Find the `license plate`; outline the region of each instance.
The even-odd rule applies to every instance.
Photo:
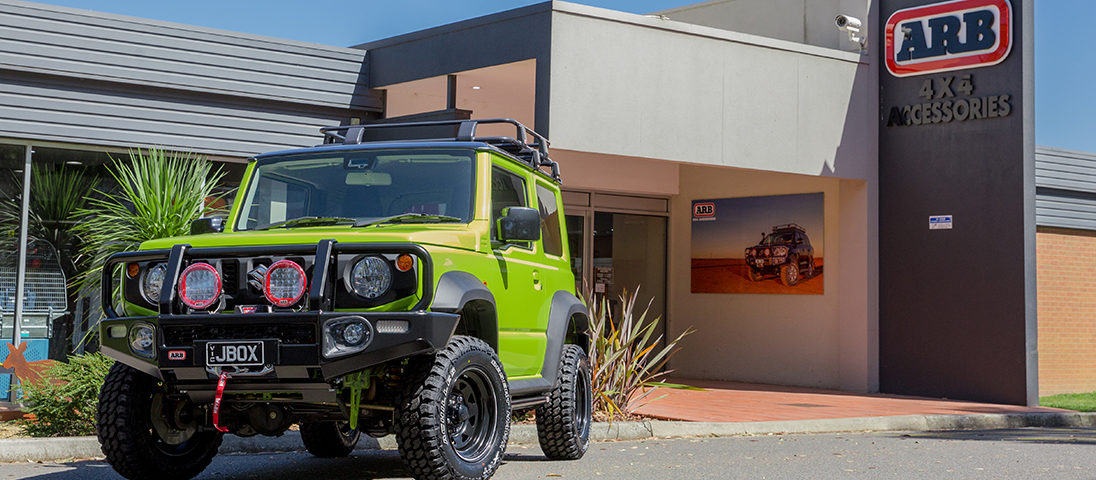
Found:
[[[763,260],[759,259],[755,260],[756,265],[760,267],[761,266],[763,266]]]
[[[264,341],[241,341],[239,342],[210,342],[206,344],[206,366],[255,366],[265,364]]]

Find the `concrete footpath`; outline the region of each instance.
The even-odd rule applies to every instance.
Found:
[[[916,431],[979,430],[1032,427],[1071,427],[1075,428],[1096,427],[1096,413],[1057,412],[950,415],[916,415],[754,422],[711,422],[655,421],[596,423],[591,434],[593,441],[639,440],[653,438],[698,437],[890,431]],[[0,440],[0,462],[53,461],[102,457],[97,438],[90,436],[40,439],[12,439]],[[226,454],[278,452],[304,450],[298,432],[292,431],[280,437],[258,437],[242,438],[231,435],[226,436],[220,452]],[[510,438],[511,444],[536,444],[537,438],[534,425],[513,425]],[[388,436],[380,439],[365,437],[359,443],[358,449],[395,449],[395,437]]]

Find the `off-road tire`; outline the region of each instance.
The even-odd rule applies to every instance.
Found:
[[[300,424],[300,430],[302,441],[308,452],[317,457],[326,458],[333,458],[346,457],[353,452],[360,438],[360,432],[355,429],[351,430],[346,422],[320,422],[304,423]]]
[[[545,456],[554,460],[576,460],[582,458],[589,446],[589,437],[592,420],[591,372],[588,360],[582,349],[576,345],[570,344],[564,346],[559,371],[559,376],[555,386],[549,393],[548,402],[537,408],[535,417],[539,443]]]
[[[805,274],[805,278],[809,279],[814,277],[816,272],[815,269],[815,262],[813,257],[808,257],[808,263],[807,268]]]
[[[761,272],[752,268],[747,267],[749,279],[754,282],[758,282],[763,280],[764,276]]]
[[[787,286],[794,286],[800,282],[800,271],[798,261],[797,259],[793,259],[782,266],[780,270],[780,278],[782,283]]]
[[[409,474],[418,480],[465,480],[490,478],[501,463],[510,432],[511,399],[503,367],[493,349],[481,339],[455,335],[446,347],[431,355],[409,359],[406,384],[397,404],[395,427],[399,453]],[[463,414],[473,415],[469,404],[453,400],[459,393],[473,393],[484,398],[475,407],[475,427],[471,426],[471,417],[460,419]],[[474,429],[473,436],[485,435],[482,441],[471,440],[473,451],[460,450],[466,440],[460,434],[470,427]],[[469,408],[454,411],[454,404]],[[458,438],[451,437],[450,432],[456,432]]]
[[[163,443],[152,425],[150,408],[153,396],[160,387],[155,379],[121,363],[116,363],[111,368],[104,381],[99,398],[97,421],[97,431],[102,450],[107,460],[118,473],[131,480],[183,480],[195,477],[207,467],[217,452],[222,440],[222,433],[214,431],[198,431],[190,439],[175,447]]]

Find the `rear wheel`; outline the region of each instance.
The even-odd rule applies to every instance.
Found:
[[[190,401],[168,397],[155,379],[121,363],[116,363],[111,368],[101,389],[98,408],[97,431],[102,450],[107,460],[118,473],[131,480],[150,479],[165,480],[190,479],[201,473],[216,454],[222,440],[222,433],[214,431],[200,431],[197,424],[199,416]]]
[[[360,437],[360,431],[350,428],[349,422],[338,422],[331,421],[327,422],[303,423],[300,428],[302,440],[308,452],[317,457],[330,458],[345,457],[352,453]]]
[[[581,458],[588,449],[590,430],[592,422],[592,401],[591,374],[588,360],[582,349],[576,345],[570,344],[564,346],[557,383],[549,393],[548,402],[536,409],[536,423],[539,443],[544,454],[550,459],[563,460],[576,460]]]
[[[494,351],[480,339],[455,335],[445,348],[428,357],[413,359],[409,365],[408,381],[398,403],[396,419],[396,434],[400,455],[410,474],[419,480],[461,480],[490,478],[501,462],[510,430],[510,396],[503,368]]]
[[[809,279],[815,277],[815,263],[813,257],[808,257],[808,263],[807,268],[805,274],[805,278]]]

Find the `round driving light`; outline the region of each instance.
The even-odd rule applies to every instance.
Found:
[[[149,269],[145,274],[142,284],[142,291],[146,300],[155,305],[159,300],[161,291],[166,275],[166,265],[162,264],[158,264]]]
[[[348,279],[349,287],[355,294],[368,299],[374,299],[386,293],[392,284],[392,273],[388,262],[379,257],[370,256],[363,258],[355,264]]]
[[[343,328],[342,335],[344,343],[350,346],[355,346],[361,343],[365,335],[365,329],[362,323],[350,323]]]
[[[413,266],[414,262],[412,256],[408,254],[402,254],[397,257],[396,264],[396,268],[401,272],[406,272],[410,270]]]
[[[134,325],[130,332],[129,337],[131,350],[137,354],[149,358],[154,357],[155,331],[151,325],[139,323]]]
[[[275,306],[282,307],[288,307],[298,302],[302,297],[306,288],[306,278],[304,270],[295,262],[288,260],[281,260],[271,265],[267,270],[264,280],[264,290],[266,298]]]
[[[184,304],[193,309],[205,309],[214,303],[219,297],[221,290],[221,277],[215,268],[207,263],[196,263],[187,267],[180,276],[179,292]]]

